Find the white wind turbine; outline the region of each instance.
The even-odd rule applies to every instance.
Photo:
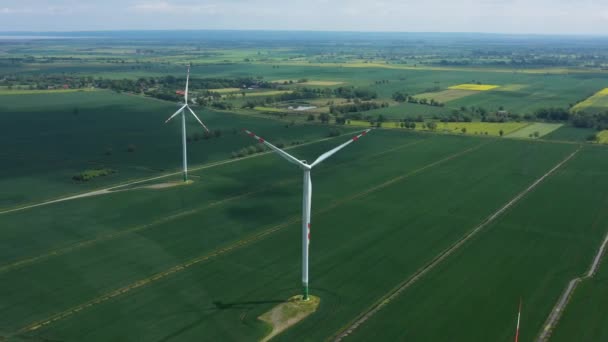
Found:
[[[312,168],[351,143],[366,135],[372,129],[367,129],[360,134],[350,139],[346,142],[331,150],[320,155],[312,164],[308,164],[305,160],[299,160],[282,150],[247,130],[244,130],[247,134],[270,148],[276,152],[282,157],[288,161],[300,167],[304,171],[303,184],[303,198],[302,229],[301,233],[302,239],[302,272],[303,300],[309,300],[309,295],[308,286],[309,282],[308,271],[308,260],[310,237],[310,222],[311,208],[312,186],[310,172]]]
[[[202,122],[188,104],[188,87],[189,81],[190,65],[188,65],[187,72],[187,77],[185,90],[184,97],[184,105],[166,120],[165,123],[167,123],[176,116],[181,113],[182,121],[182,130],[183,164],[183,177],[185,183],[188,177],[187,171],[187,156],[186,133],[186,126],[185,109],[187,109],[202,126],[207,132],[209,132],[208,128]]]

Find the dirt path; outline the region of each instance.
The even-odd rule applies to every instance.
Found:
[[[93,306],[103,303],[112,299],[126,294],[136,289],[144,287],[194,266],[202,263],[207,262],[231,252],[253,244],[263,240],[275,233],[284,229],[290,225],[300,221],[301,217],[299,214],[289,218],[283,222],[247,236],[242,239],[220,248],[213,250],[200,256],[180,264],[178,264],[166,270],[141,279],[123,287],[113,290],[74,307],[68,309],[57,313],[45,319],[31,323],[19,329],[13,336],[34,331],[53,323],[64,319]],[[461,151],[450,155],[405,174],[401,175],[349,197],[337,201],[319,210],[313,212],[314,216],[330,212],[337,207],[343,204],[358,198],[364,197],[371,193],[387,187],[395,183],[420,173],[430,168],[444,163],[476,150],[488,144],[484,143]]]
[[[274,337],[278,335],[292,326],[298,323],[316,311],[320,303],[320,298],[311,295],[309,301],[301,301],[302,295],[291,297],[288,301],[287,301],[276,306],[274,308],[260,316],[257,318],[270,325],[272,329],[270,333],[260,340],[264,342],[270,341]]]
[[[608,234],[607,234],[596,255],[588,271],[584,276],[575,278],[570,281],[549,315],[537,339],[538,342],[544,342],[549,340],[553,331],[556,326],[579,283],[593,277],[596,273],[603,255],[604,255],[608,244]]]
[[[572,158],[580,151],[580,147],[573,152],[534,182],[528,187],[487,218],[480,224],[451,246],[436,256],[432,261],[422,268],[417,271],[394,289],[390,291],[357,317],[354,321],[336,333],[333,341],[340,341],[347,337],[377,313],[384,307],[389,304],[401,294],[442,262],[498,217],[536,187],[544,180]]]

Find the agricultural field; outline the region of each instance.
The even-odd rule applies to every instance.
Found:
[[[564,341],[580,340],[591,341],[600,341],[608,339],[608,317],[605,312],[608,296],[608,279],[606,261],[607,262],[605,255],[598,273],[593,278],[584,280],[577,288],[569,304],[568,310],[564,314],[553,334],[552,340],[557,342]],[[586,319],[579,319],[583,317]]]
[[[135,96],[123,95],[105,91],[96,92],[5,96],[0,105],[0,125],[5,128],[5,133],[0,138],[0,144],[5,147],[0,153],[0,163],[5,166],[0,171],[0,208],[7,208],[35,201],[98,188],[144,177],[150,177],[178,171],[181,164],[181,133],[178,121],[163,123],[177,108],[177,104]],[[204,139],[202,129],[192,117],[188,117],[188,132],[193,140],[188,144],[191,166],[195,166],[230,158],[231,153],[244,147],[236,134],[244,128],[261,130],[268,129],[278,141],[290,143],[294,135],[303,142],[326,137],[330,129],[311,126],[300,126],[285,128],[285,123],[279,121],[205,110],[197,110],[200,116],[212,130],[221,130],[220,138]],[[110,168],[116,170],[114,174],[84,182],[75,182],[72,177],[87,169]]]
[[[453,340],[478,340],[513,341],[519,298],[523,300],[521,340],[533,340],[539,334],[550,310],[569,281],[587,270],[608,228],[604,223],[608,217],[604,207],[608,201],[608,195],[604,190],[607,185],[605,169],[608,165],[606,150],[590,148],[582,151],[552,177],[504,214],[503,218],[489,225],[451,258],[430,272],[427,277],[414,284],[401,296],[390,303],[357,332],[352,335],[353,340],[368,340],[378,331],[382,331],[386,339],[441,340],[447,330]],[[579,334],[576,339],[592,341]],[[596,329],[602,326],[590,323]],[[475,329],[469,322],[476,322]],[[397,322],[389,317],[398,317]]]
[[[599,91],[592,96],[579,103],[571,109],[575,112],[581,111],[596,110],[608,110],[608,87]]]
[[[542,123],[533,123],[515,131],[507,135],[507,137],[516,138],[538,138],[543,137],[561,128],[564,124]]]
[[[497,88],[499,88],[500,87],[496,85],[482,84],[459,84],[461,85],[457,85],[448,87],[448,89],[459,90],[484,91],[493,90]]]
[[[602,39],[549,38],[490,35],[295,32],[183,31],[177,40],[173,32],[123,32],[87,32],[88,37],[0,43],[0,219],[0,341],[259,341],[271,333],[268,316],[301,292],[302,171],[269,149],[268,141],[310,165],[322,154],[348,142],[347,146],[311,170],[313,192],[310,232],[310,293],[321,301],[317,309],[270,341],[513,341],[519,301],[523,301],[520,341],[538,339],[556,303],[571,280],[585,275],[608,233],[608,153],[604,95],[608,80],[608,47]],[[551,341],[600,341],[606,339],[606,255],[596,276],[582,280],[551,334]],[[187,113],[188,182],[182,174],[181,118],[165,123],[168,117],[183,105],[186,65],[190,64],[189,104],[211,131],[207,132]],[[243,129],[249,129],[263,139],[253,140]]]

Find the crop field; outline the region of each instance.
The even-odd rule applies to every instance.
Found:
[[[449,102],[450,101],[471,95],[476,94],[478,90],[456,89],[449,89],[443,91],[418,94],[414,97],[421,99],[421,98],[432,99],[441,103]]]
[[[491,224],[459,252],[406,291],[382,310],[357,332],[352,335],[354,340],[368,340],[379,330],[389,340],[442,340],[446,331],[453,340],[470,340],[513,341],[519,298],[523,300],[521,340],[532,341],[541,330],[548,313],[571,278],[581,275],[588,268],[608,228],[605,223],[608,218],[605,207],[608,202],[606,171],[607,150],[590,148],[582,151],[553,176],[548,179],[496,222]],[[577,331],[575,340],[595,340],[582,338]],[[603,320],[597,311],[597,319]],[[596,328],[602,325],[590,324]]]
[[[592,128],[583,129],[585,128],[577,128],[570,126],[563,126],[558,129],[554,131],[543,137],[543,139],[549,140],[564,141],[569,141],[582,142],[586,141],[589,136],[598,132]]]
[[[482,84],[459,84],[461,85],[457,85],[448,87],[448,89],[459,90],[485,91],[492,90],[500,87],[496,85]]]
[[[515,132],[527,126],[527,123],[510,122],[504,123],[473,122],[449,122],[445,123],[439,122],[437,125],[436,131],[450,133],[461,133],[463,128],[467,130],[464,134],[483,135],[500,136],[500,131],[502,130],[504,135],[507,135],[513,132]],[[422,127],[422,125],[418,125],[415,129],[428,130],[428,126],[427,128]]]
[[[576,340],[587,341],[603,341],[608,339],[608,315],[606,315],[605,309],[608,304],[608,268],[606,264],[607,260],[604,255],[599,271],[593,278],[585,280],[577,288],[565,312],[553,334],[552,341],[572,341]]]
[[[572,111],[583,111],[593,109],[608,110],[608,88],[599,91],[592,96],[581,102],[572,108]]]
[[[507,137],[516,138],[524,138],[535,137],[535,134],[538,133],[538,137],[543,137],[549,134],[562,127],[564,124],[544,123],[533,123],[515,131],[507,135]]]
[[[2,333],[20,337],[102,340],[133,337],[158,338],[171,335],[186,340],[202,336],[230,340],[260,338],[266,330],[256,317],[297,291],[299,253],[296,247],[299,234],[299,177],[296,170],[273,155],[262,155],[249,159],[193,172],[196,181],[190,185],[156,190],[142,187],[100,196],[60,203],[1,215],[5,244],[28,248],[4,248],[0,270],[2,300],[0,310],[5,319],[0,326]],[[314,315],[276,338],[281,341],[302,338],[317,340],[332,336],[357,315],[463,235],[574,150],[577,146],[505,140],[498,141],[458,136],[425,135],[377,130],[313,173],[315,195],[311,249],[312,291],[322,298],[322,305]],[[304,158],[312,157],[344,140],[339,138],[296,148],[292,152]],[[116,209],[128,203],[130,209],[116,216]],[[347,244],[340,243],[345,233],[353,237]],[[44,287],[37,286],[36,277],[45,278]],[[237,135],[244,145],[251,138]],[[435,196],[437,186],[445,196]],[[366,172],[351,172],[365,166]],[[349,182],[335,181],[348,176]],[[48,277],[57,272],[63,277]]]
[[[560,37],[558,46],[551,37],[457,34],[237,31],[186,31],[175,38],[171,32],[101,32],[77,39],[4,41],[0,45],[0,285],[0,341],[259,341],[268,336],[273,327],[258,318],[301,293],[302,171],[259,142],[271,142],[306,163],[347,142],[353,142],[311,170],[313,188],[310,233],[310,294],[321,299],[315,311],[276,336],[271,341],[513,341],[518,307],[522,300],[520,341],[537,340],[570,280],[582,279],[552,331],[551,341],[607,341],[608,258],[604,255],[597,275],[584,277],[608,232],[608,120],[603,114],[608,108],[608,49],[604,39]],[[175,91],[184,88],[186,65],[190,64],[190,105],[211,131],[207,132],[187,113],[188,182],[183,182],[181,118],[164,123],[186,100]],[[264,139],[255,141],[242,130],[249,129]],[[354,140],[355,134],[371,127],[369,134]]]
[[[0,95],[21,95],[44,94],[57,94],[66,93],[81,92],[94,91],[94,89],[58,89],[40,90],[18,89],[8,90],[4,89],[0,89]]]
[[[175,104],[141,97],[117,94],[105,91],[80,93],[21,95],[3,97],[8,101],[0,101],[0,124],[6,131],[0,138],[0,143],[4,148],[0,153],[0,163],[5,166],[0,170],[0,208],[7,208],[37,200],[53,198],[64,194],[80,192],[143,177],[157,176],[167,172],[177,171],[181,164],[181,135],[179,122],[163,123],[177,109]],[[229,158],[231,153],[245,147],[235,134],[246,127],[253,130],[268,129],[278,141],[290,143],[289,137],[296,136],[302,142],[327,136],[328,128],[320,129],[313,126],[298,126],[286,129],[282,123],[273,120],[239,116],[207,110],[198,110],[200,116],[210,128],[223,131],[220,138],[194,140],[189,144],[190,164],[194,166]],[[86,169],[109,168],[118,171],[110,176],[97,178],[88,182],[76,182],[71,178]],[[193,137],[197,132],[202,136],[203,131],[193,118],[188,117],[188,133]]]

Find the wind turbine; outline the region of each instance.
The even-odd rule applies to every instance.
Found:
[[[190,66],[188,63],[186,85],[184,95],[184,105],[179,109],[165,121],[165,125],[176,116],[181,113],[182,121],[182,136],[183,158],[183,179],[185,183],[188,179],[187,168],[187,156],[186,133],[186,126],[185,109],[187,109],[208,133],[209,130],[198,117],[188,104],[188,88],[189,80]]]
[[[368,129],[335,148],[320,155],[312,164],[308,164],[305,160],[299,160],[283,150],[278,148],[252,132],[245,130],[247,134],[267,146],[288,161],[300,167],[303,171],[303,180],[302,229],[301,233],[302,241],[302,272],[303,300],[308,300],[309,296],[308,287],[309,283],[308,270],[308,261],[310,237],[310,230],[311,226],[310,221],[311,209],[312,187],[310,172],[312,168],[331,156],[351,143],[366,135],[372,129]]]
[[[520,327],[520,321],[522,305],[522,299],[520,298],[519,308],[518,313],[517,322],[515,340],[513,341],[517,342],[519,341]]]

